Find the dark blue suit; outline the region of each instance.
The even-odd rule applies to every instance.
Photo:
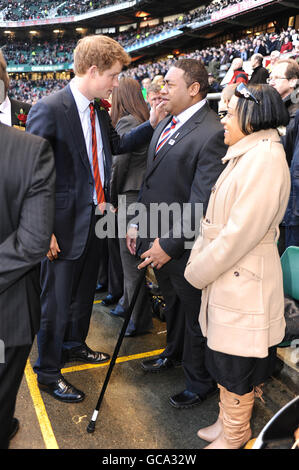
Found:
[[[69,84],[66,88],[41,100],[32,107],[27,120],[27,132],[45,137],[51,144],[54,151],[56,167],[56,210],[54,232],[61,251],[58,261],[50,262],[47,258],[42,262],[41,277],[42,293],[41,297],[42,309],[41,327],[38,336],[39,358],[35,366],[39,381],[43,383],[51,383],[59,377],[63,362],[62,351],[83,344],[87,336],[97,278],[100,256],[100,241],[95,235],[96,216],[93,200],[94,182],[78,111]],[[108,112],[95,105],[100,126],[105,158],[105,180],[109,185],[112,154],[120,154],[131,150],[150,140],[154,130],[148,121],[121,137],[114,130]],[[105,192],[108,201],[109,189],[106,185]]]

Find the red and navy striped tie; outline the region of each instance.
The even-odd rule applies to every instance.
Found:
[[[98,162],[97,143],[96,131],[95,122],[95,111],[93,103],[90,103],[89,108],[90,106],[90,114],[92,133],[92,145],[93,173],[97,198],[98,205],[99,205],[105,202],[105,197],[100,175]]]
[[[175,128],[178,121],[173,117],[169,125],[166,127],[161,136],[161,139],[159,143],[156,148],[156,153],[158,152],[167,140],[169,136],[169,133]]]

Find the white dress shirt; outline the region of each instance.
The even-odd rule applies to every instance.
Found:
[[[171,136],[175,134],[176,136],[176,134],[180,127],[181,127],[198,111],[206,104],[207,101],[208,100],[204,99],[200,101],[191,106],[182,112],[178,115],[173,117],[176,119],[177,123],[174,129],[173,129],[169,132],[167,142]],[[169,125],[169,123],[163,130],[161,133],[157,146],[159,145],[162,135],[164,131]]]
[[[75,77],[70,82],[71,93],[72,92],[78,111],[85,140],[87,152],[92,172],[93,176],[93,172],[92,139],[92,132],[90,116],[90,101],[78,90]],[[105,157],[103,148],[101,132],[97,114],[95,111],[96,137],[97,135],[97,151],[99,169],[101,180],[102,185],[104,189],[104,181],[105,177],[104,170],[104,159]],[[94,186],[94,191],[93,198],[94,204],[97,205],[97,199],[96,190]]]
[[[7,95],[6,98],[2,103],[0,106],[0,119],[1,123],[6,124],[4,125],[12,126],[11,109],[11,104],[10,100]]]

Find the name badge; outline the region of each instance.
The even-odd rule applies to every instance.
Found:
[[[170,144],[168,145],[174,145],[175,144],[175,140],[171,139],[170,139],[168,143]]]

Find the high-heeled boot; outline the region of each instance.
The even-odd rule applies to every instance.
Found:
[[[206,449],[238,449],[244,446],[249,440],[252,434],[250,426],[250,422],[254,401],[254,390],[244,395],[238,395],[233,393],[222,387],[220,390],[220,400],[222,411],[223,430],[216,440],[206,447]]]
[[[221,402],[219,402],[219,413],[217,421],[213,424],[207,427],[200,429],[197,433],[198,437],[208,442],[212,442],[218,438],[218,437],[221,433],[223,429],[222,414],[222,409]],[[221,388],[223,388],[219,383],[218,385],[219,390],[220,388],[220,394],[221,392]]]

